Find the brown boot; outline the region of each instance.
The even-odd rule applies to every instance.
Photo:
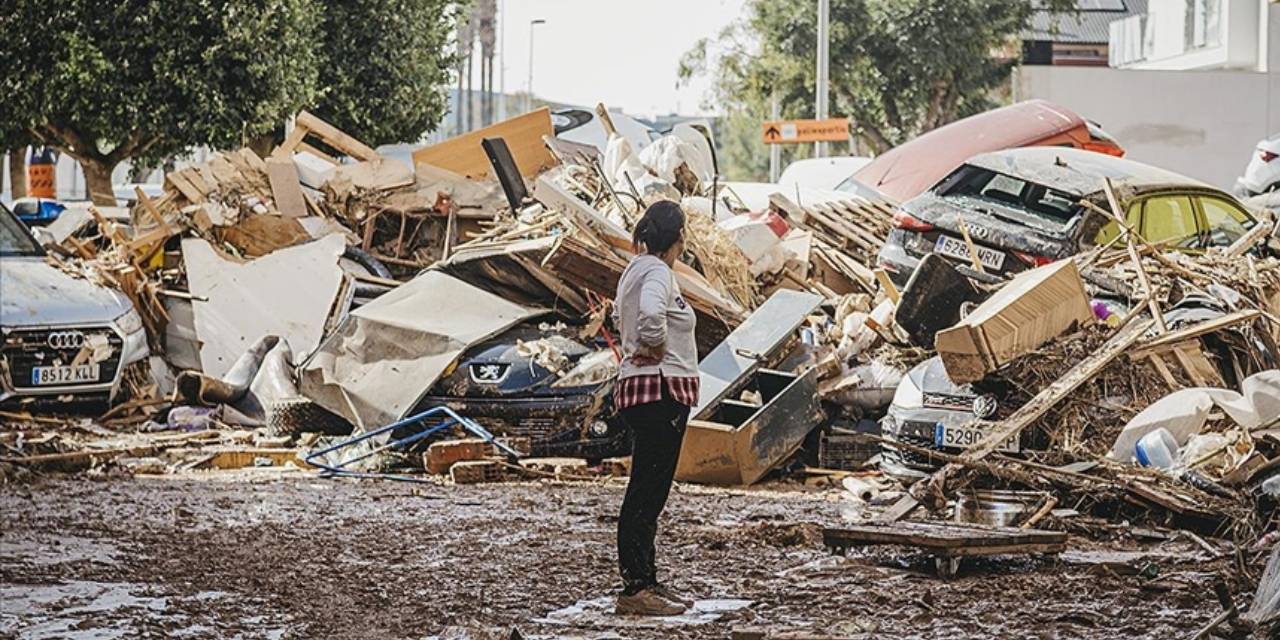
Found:
[[[665,585],[659,585],[652,588],[656,593],[669,600],[680,604],[686,607],[686,609],[694,607],[695,600]]]
[[[668,599],[653,589],[645,589],[633,595],[621,595],[617,598],[615,613],[623,615],[664,616],[678,615],[685,612],[687,607],[681,603]]]

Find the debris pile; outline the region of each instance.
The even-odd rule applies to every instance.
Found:
[[[608,400],[618,361],[608,302],[634,251],[630,232],[646,206],[663,198],[679,202],[687,213],[686,254],[674,269],[679,287],[697,315],[703,398],[693,411],[677,475],[681,481],[742,486],[788,471],[844,483],[860,504],[894,495],[889,483],[855,478],[879,468],[911,488],[883,514],[828,537],[832,547],[915,538],[950,562],[966,554],[939,540],[954,515],[979,512],[974,502],[1026,492],[1020,525],[1052,528],[974,539],[969,550],[1060,548],[1064,532],[1089,532],[1098,521],[1140,522],[1250,543],[1274,528],[1280,458],[1280,262],[1266,251],[1275,222],[1264,218],[1228,245],[1190,251],[1149,244],[1118,213],[1128,191],[1104,181],[1107,208],[1085,198],[1079,205],[1117,226],[1117,236],[1080,254],[1054,259],[1015,255],[1027,264],[1002,275],[989,273],[965,220],[958,222],[963,242],[942,235],[900,288],[876,255],[904,229],[937,231],[889,203],[846,194],[802,205],[770,186],[766,204],[747,204],[740,186],[721,184],[708,135],[682,124],[639,151],[617,133],[603,105],[596,113],[609,139],[602,149],[557,139],[545,108],[414,152],[411,165],[374,150],[306,112],[268,159],[243,148],[169,174],[161,197],[142,195],[125,219],[92,209],[43,236],[60,269],[124,291],[138,310],[154,355],[152,380],[130,381],[136,396],[110,421],[70,430],[6,431],[7,464],[43,468],[111,459],[137,472],[258,464],[259,459],[320,468],[327,475],[476,483],[535,477],[571,479],[626,475],[626,433]],[[900,522],[922,505],[945,518]],[[17,421],[66,424],[50,417],[9,413]]]

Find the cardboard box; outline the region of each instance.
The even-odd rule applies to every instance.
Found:
[[[1081,326],[1093,320],[1094,315],[1074,261],[1067,259],[1021,273],[957,324],[936,334],[935,345],[949,378],[957,384],[973,383],[1020,355],[1025,354],[1074,327]]]

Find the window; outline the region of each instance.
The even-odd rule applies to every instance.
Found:
[[[1061,232],[1080,212],[1080,208],[1076,203],[1078,197],[1012,176],[965,164],[942,181],[935,188],[935,192],[945,197],[967,197],[1004,205],[1000,208],[974,207],[991,215],[1008,219],[1018,223],[1031,225],[1054,232]]]
[[[1142,227],[1142,235],[1149,243],[1173,247],[1191,247],[1196,245],[1198,233],[1190,196],[1158,196],[1146,200],[1143,204]]]
[[[39,256],[43,254],[42,250],[29,234],[22,223],[0,203],[0,256]]]
[[[1201,197],[1200,202],[1205,218],[1209,239],[1208,246],[1227,246],[1233,243],[1245,234],[1250,226],[1251,220],[1245,213],[1230,203],[1219,198]]]
[[[1118,224],[1113,220],[1104,225],[1098,232],[1095,241],[1095,245],[1104,245],[1115,239],[1121,234],[1121,230]],[[1135,229],[1140,229],[1140,217],[1142,208],[1140,203],[1129,206],[1126,216],[1126,223],[1131,227]]]

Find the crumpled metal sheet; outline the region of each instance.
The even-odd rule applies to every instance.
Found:
[[[351,421],[358,430],[370,430],[402,419],[467,348],[544,311],[514,304],[439,271],[430,270],[352,312],[344,322],[302,366],[300,386],[302,394],[323,407]]]
[[[201,345],[200,356],[203,373],[218,379],[225,376],[239,357],[261,336],[278,335],[300,354],[310,353],[322,339],[325,324],[345,276],[338,263],[345,249],[345,239],[339,235],[331,235],[319,240],[278,250],[266,256],[246,262],[238,262],[219,254],[205,239],[185,238],[181,244],[191,293],[198,298],[193,302],[195,331]]]

